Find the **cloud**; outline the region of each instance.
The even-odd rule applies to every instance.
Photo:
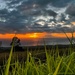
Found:
[[[45,14],[49,15],[50,16],[56,17],[57,15],[57,13],[52,10],[44,10]]]
[[[3,8],[1,6],[0,11],[0,33],[14,33],[12,32],[17,31],[17,33],[21,33],[34,32],[60,32],[62,28],[63,29],[67,31],[65,32],[70,32],[71,29],[70,24],[71,21],[74,21],[75,17],[74,18],[75,14],[74,12],[75,5],[71,5],[72,2],[75,1],[75,0],[71,1],[73,0],[56,0],[58,1],[54,0],[6,0],[4,1],[5,0],[1,1],[4,2],[1,4],[7,6]],[[65,23],[62,23],[63,22]]]
[[[44,6],[48,4],[50,4],[56,7],[64,7],[68,5],[68,3],[72,2],[72,0],[56,0],[58,1],[54,0],[36,0],[36,3],[40,5],[40,6]]]
[[[72,0],[56,0],[58,1],[53,0],[52,3],[52,5],[56,7],[61,7],[59,8],[67,6],[71,1],[72,3]]]
[[[67,9],[66,12],[67,15],[68,13],[70,20],[69,18],[70,22],[74,22],[75,20],[75,3],[71,3]]]
[[[75,16],[75,4],[72,3],[72,4],[67,8],[66,13],[72,16]]]

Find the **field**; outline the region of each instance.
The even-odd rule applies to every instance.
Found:
[[[13,51],[13,46],[11,49],[5,50],[0,52],[0,75],[75,75],[75,54],[74,49],[75,49],[74,45],[72,48],[71,45],[65,45],[67,46],[63,45],[65,46],[57,45],[59,46],[46,46],[30,47],[24,47],[25,50],[23,51]]]

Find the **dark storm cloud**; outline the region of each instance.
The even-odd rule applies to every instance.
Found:
[[[48,14],[50,16],[56,17],[57,15],[57,13],[52,10],[42,10],[46,13],[43,14]]]
[[[67,14],[69,14],[70,20],[70,22],[74,22],[75,20],[75,3],[71,3],[73,4],[69,4],[71,5],[67,8],[66,13]]]
[[[37,16],[42,15],[47,16],[47,15],[55,17],[57,16],[57,13],[52,10],[41,9],[43,10],[38,9],[38,11],[31,11],[33,12],[29,15],[33,16]]]
[[[37,3],[42,6],[43,5],[51,4],[56,7],[65,7],[67,5],[69,5],[67,4],[73,0],[37,0]]]
[[[75,4],[72,4],[67,8],[66,13],[72,16],[75,16]]]
[[[6,1],[10,1],[8,3],[8,5],[12,7],[12,5],[16,6],[14,5],[18,4],[21,6],[30,7],[28,8],[33,7],[30,5],[37,4],[39,6],[46,6],[47,4],[51,4],[56,7],[62,7],[66,6],[69,2],[72,2],[72,0],[56,0],[58,1],[54,0],[10,0],[12,1],[8,0]],[[23,4],[20,5],[21,2]],[[74,1],[75,0],[73,0],[73,1]]]
[[[7,9],[3,9],[1,10],[0,11],[0,17],[7,18],[8,17],[8,13]]]
[[[25,16],[20,14],[20,12],[14,10],[14,11],[12,11],[11,13],[7,12],[7,10],[5,11],[5,10],[0,10],[1,12],[0,12],[0,17],[2,19],[2,22],[0,22],[0,26],[2,30],[4,30],[3,32],[5,31],[5,32],[8,32],[11,33],[11,30],[13,32],[14,31],[20,32],[23,29],[25,28],[25,23],[24,20],[26,20],[26,17]],[[3,19],[2,18],[4,18],[7,21],[3,22]],[[5,30],[4,29],[5,29]],[[6,30],[6,31],[5,31]],[[9,31],[8,31],[9,30]]]
[[[66,24],[67,20],[65,19],[66,17],[65,12],[61,14],[62,13],[59,13],[56,11],[57,9],[56,10],[48,9],[47,8],[48,5],[50,5],[56,8],[60,8],[60,9],[67,6],[70,2],[70,4],[75,0],[5,0],[6,4],[7,4],[7,8],[3,9],[0,10],[0,33],[4,32],[7,33],[5,32],[11,33],[15,31],[19,32],[17,33],[33,32],[35,31],[36,32],[44,32],[42,31],[51,32],[60,32],[62,28],[63,29],[66,29],[66,31],[70,31],[70,28],[66,27],[66,26],[65,24],[65,27],[62,27],[62,24],[60,25],[57,23],[60,22],[64,21],[65,23]],[[75,5],[72,6],[71,4],[66,11],[66,14],[68,14],[73,18],[69,19],[72,20],[75,18],[71,16],[74,16],[75,15],[74,11]],[[43,25],[35,23],[40,21],[41,23],[43,20],[44,24]],[[51,22],[53,22],[55,23],[51,26],[50,27],[48,23],[52,24],[51,23]],[[58,24],[57,26],[55,25]]]
[[[52,3],[54,6],[59,7],[64,7],[68,5],[68,3],[72,2],[72,0],[56,0],[58,1],[54,0]]]

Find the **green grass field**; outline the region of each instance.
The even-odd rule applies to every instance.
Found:
[[[5,64],[0,67],[0,75],[75,75],[75,53],[73,48],[73,50],[70,48],[68,48],[68,51],[67,56],[65,52],[63,53],[61,54],[63,54],[62,57],[59,53],[59,51],[58,47],[54,50],[47,50],[45,45],[44,50],[45,52],[43,56],[42,52],[43,54],[43,51],[39,52],[35,52],[34,50],[34,52],[28,51],[27,52],[26,58],[25,56],[26,61],[22,61],[22,62],[17,59],[13,60],[13,56],[16,56],[14,55],[13,54],[13,46],[11,49],[10,54],[8,59],[5,63]],[[41,60],[39,57],[36,62],[36,56],[40,56],[42,59],[44,55],[45,57],[46,55],[46,59]],[[41,61],[46,60],[43,62]],[[34,53],[34,57],[33,55]],[[41,53],[41,57],[40,55]]]

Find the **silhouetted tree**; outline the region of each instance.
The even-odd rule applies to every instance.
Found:
[[[24,49],[19,45],[21,45],[20,40],[18,37],[13,37],[12,40],[13,41],[9,44],[14,46],[14,50],[16,51],[20,51],[18,50],[22,51]]]
[[[21,40],[16,37],[13,37],[12,42],[11,41],[10,45],[14,45],[14,47],[19,46],[21,45],[20,41]]]

